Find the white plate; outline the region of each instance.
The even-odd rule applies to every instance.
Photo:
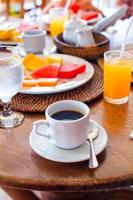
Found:
[[[33,131],[32,131],[29,138],[30,145],[33,150],[39,155],[46,159],[58,162],[69,163],[79,162],[83,161],[88,160],[90,156],[89,148],[89,144],[90,143],[86,142],[78,148],[70,150],[64,150],[59,148],[54,145],[47,139],[38,135]],[[90,120],[89,124],[89,128],[90,130],[95,127],[97,127],[99,132],[99,133],[98,137],[94,140],[94,147],[96,155],[100,154],[105,148],[107,145],[108,139],[107,134],[104,128],[95,122],[91,120]],[[89,133],[89,130],[88,131]]]
[[[52,54],[52,56],[59,57],[63,58],[64,61],[69,62],[76,64],[86,64],[86,70],[85,72],[78,75],[75,78],[71,79],[66,79],[66,82],[55,86],[53,87],[34,87],[26,89],[22,89],[21,88],[20,93],[31,94],[49,94],[61,92],[67,91],[78,87],[85,84],[86,83],[93,77],[94,73],[94,69],[92,65],[92,64],[85,60],[81,58],[73,56],[62,54]]]

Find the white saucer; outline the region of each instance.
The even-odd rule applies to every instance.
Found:
[[[90,155],[89,150],[89,144],[90,143],[86,142],[78,148],[70,150],[64,150],[59,148],[54,145],[47,139],[43,137],[38,135],[33,131],[32,131],[29,138],[30,145],[33,150],[39,155],[49,160],[56,161],[56,162],[71,163],[84,161],[89,159]],[[92,128],[97,126],[99,133],[98,137],[94,140],[94,147],[96,154],[97,155],[101,153],[103,151],[107,144],[108,139],[107,134],[104,128],[95,122],[91,120],[90,119],[89,125],[89,129],[93,129]],[[88,131],[89,133],[89,130]]]

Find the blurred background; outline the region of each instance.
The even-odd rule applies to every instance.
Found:
[[[46,4],[49,1],[43,0],[0,0],[0,14],[2,15],[4,14],[9,15],[15,17],[23,17],[25,12],[29,11],[36,8],[43,8]],[[113,13],[116,8],[116,0],[92,0],[93,4],[101,10],[106,16],[112,13]]]

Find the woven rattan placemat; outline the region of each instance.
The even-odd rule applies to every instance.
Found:
[[[20,94],[20,93],[15,96],[12,101],[12,107],[14,110],[28,112],[43,112],[47,107],[49,105],[54,102],[61,100],[65,100],[69,99],[78,100],[82,102],[89,102],[95,99],[101,95],[103,91],[103,74],[101,69],[95,65],[95,72],[93,77],[89,82],[82,86],[76,89],[70,90],[70,91],[53,94],[47,95],[36,95],[24,94]]]

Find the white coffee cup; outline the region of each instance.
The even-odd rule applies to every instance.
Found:
[[[24,47],[26,51],[26,52],[30,53],[28,52],[37,53],[42,53],[45,47],[45,45],[46,31],[44,30],[39,29],[37,30],[30,30],[23,33],[22,36],[24,44]]]
[[[58,147],[65,149],[71,149],[76,148],[83,144],[87,138],[88,133],[89,115],[90,111],[89,107],[85,104],[81,102],[73,100],[66,100],[62,101],[59,101],[50,105],[46,110],[45,112],[46,116],[46,120],[41,120],[34,122],[33,127],[34,132],[39,135],[49,139],[52,143]],[[57,120],[51,117],[54,114],[61,111],[76,111],[82,113],[83,115],[82,117],[76,120],[67,120],[65,121],[61,120]]]

